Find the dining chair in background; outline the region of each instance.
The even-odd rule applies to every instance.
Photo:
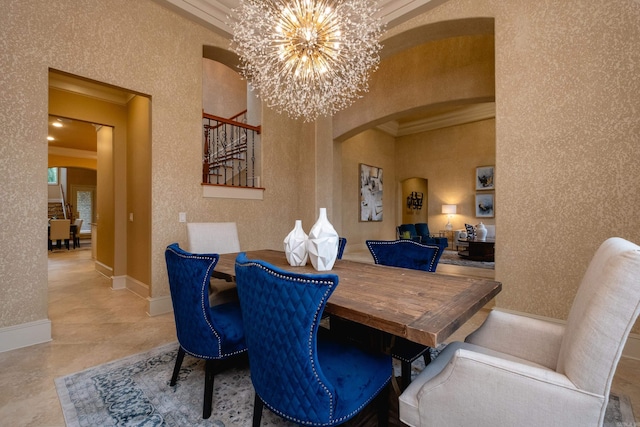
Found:
[[[242,253],[237,257],[235,270],[248,350],[251,378],[255,391],[253,427],[259,426],[264,405],[280,416],[301,425],[330,426],[341,424],[352,418],[372,401],[378,412],[378,425],[386,426],[388,422],[389,396],[389,384],[392,373],[391,357],[380,353],[365,351],[355,346],[331,339],[327,330],[319,326],[326,303],[338,284],[338,276],[330,274],[308,275],[284,271],[262,261],[247,259],[246,254]]]
[[[60,247],[60,243],[64,240],[67,250],[71,249],[70,248],[69,240],[70,240],[70,219],[51,219],[49,222],[49,250],[53,250],[53,242],[57,242],[58,249]]]
[[[187,236],[188,242],[186,250],[192,253],[212,253],[219,254],[234,253],[241,252],[236,222],[196,222],[187,224]],[[210,299],[210,305],[215,305],[237,300],[237,293],[235,287],[235,283],[232,277],[218,273],[214,269],[209,289]]]
[[[640,312],[640,246],[620,238],[610,238],[601,244],[586,270],[569,313],[566,325],[495,310],[491,311],[483,325],[461,342],[450,343],[437,358],[419,374],[399,398],[400,420],[410,426],[437,425],[476,426],[602,426],[615,370],[630,332]]]
[[[434,244],[424,244],[409,240],[384,241],[378,240],[367,240],[366,243],[376,264],[435,272],[443,250],[441,246]],[[401,362],[401,389],[406,388],[411,381],[411,364],[422,356],[426,366],[431,362],[429,347],[413,342],[401,337],[390,337],[390,351],[392,356]]]
[[[70,236],[73,240],[73,244],[74,250],[76,247],[80,247],[80,236],[81,228],[83,223],[83,219],[76,219],[74,222],[75,228],[75,232],[70,232]]]
[[[342,259],[347,242],[347,239],[343,237],[339,237],[337,259]]]
[[[221,367],[221,361],[240,355],[246,351],[242,316],[238,302],[231,302],[210,307],[208,291],[211,274],[219,258],[217,254],[195,254],[184,251],[175,243],[168,246],[165,252],[165,256],[179,348],[170,385],[175,386],[185,353],[198,358],[205,359],[205,381],[203,411],[203,418],[207,419],[211,416],[214,379],[215,374]]]

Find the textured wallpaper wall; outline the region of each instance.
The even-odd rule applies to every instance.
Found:
[[[580,279],[592,255],[601,242],[611,236],[619,236],[640,243],[640,229],[635,213],[640,205],[640,145],[638,139],[640,132],[640,83],[636,67],[640,60],[640,3],[632,0],[616,0],[604,3],[579,1],[543,2],[476,0],[453,0],[390,31],[388,36],[435,22],[477,16],[495,16],[496,164],[499,182],[495,190],[501,213],[496,222],[501,234],[496,246],[496,278],[503,282],[503,291],[498,298],[498,306],[561,319],[566,317]]]
[[[47,72],[50,67],[152,96],[152,223],[151,264],[152,298],[169,295],[162,251],[169,242],[186,242],[184,225],[177,222],[178,212],[187,212],[189,221],[238,221],[242,248],[279,247],[296,218],[312,224],[318,205],[333,200],[332,209],[337,209],[343,196],[335,177],[343,173],[326,126],[300,125],[270,110],[263,109],[263,164],[273,172],[264,175],[265,201],[202,199],[200,185],[200,117],[202,105],[202,45],[228,46],[228,41],[146,0],[97,2],[79,10],[75,0],[59,0],[54,9],[44,0],[25,2],[7,2],[0,17],[1,39],[0,92],[0,169],[3,173],[3,203],[0,210],[4,226],[0,228],[0,302],[0,328],[47,318],[46,169]],[[504,283],[497,306],[558,318],[565,318],[580,278],[593,252],[604,239],[614,234],[638,242],[640,238],[636,212],[640,202],[640,143],[640,103],[637,65],[640,61],[640,3],[631,0],[542,2],[483,0],[452,0],[388,32],[388,37],[435,22],[471,17],[495,17],[495,63],[495,98],[496,166],[500,176],[495,195],[500,204],[496,278]]]

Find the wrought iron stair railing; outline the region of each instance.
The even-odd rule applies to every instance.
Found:
[[[207,184],[237,187],[255,187],[259,186],[257,174],[256,153],[259,135],[261,131],[261,127],[246,124],[246,110],[229,119],[203,113],[203,183]]]

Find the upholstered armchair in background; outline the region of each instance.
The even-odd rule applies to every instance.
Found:
[[[203,418],[209,418],[212,411],[212,403],[214,376],[219,367],[219,361],[244,353],[246,349],[241,311],[237,301],[210,307],[208,295],[209,280],[212,272],[219,258],[217,254],[193,254],[182,250],[175,243],[167,247],[165,254],[171,297],[174,313],[179,348],[170,385],[175,386],[185,353],[206,360],[203,412]]]
[[[640,247],[620,238],[610,238],[599,247],[590,263],[580,285],[565,325],[493,310],[482,326],[463,342],[452,343],[428,366],[417,377],[401,395],[399,401],[400,419],[410,426],[587,426],[602,426],[612,380],[626,341],[640,311]]]
[[[417,233],[421,238],[420,242],[424,244],[436,244],[440,246],[444,249],[448,247],[448,239],[445,237],[433,236],[430,232],[429,227],[427,223],[416,223],[415,228]]]
[[[261,261],[247,259],[242,252],[236,260],[236,278],[244,323],[252,381],[255,391],[253,426],[259,426],[264,403],[274,413],[299,425],[328,426],[341,424],[350,419],[371,402],[376,401],[379,426],[387,426],[389,403],[388,393],[392,370],[391,356],[364,351],[353,345],[341,342],[319,333],[319,324],[327,301],[338,284],[338,276],[330,274],[317,274],[309,275],[286,272]]]

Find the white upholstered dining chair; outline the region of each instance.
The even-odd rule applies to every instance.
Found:
[[[240,252],[240,246],[236,222],[201,222],[199,223],[187,223],[187,232],[188,242],[186,250],[191,253],[200,254],[220,254]],[[220,275],[214,270],[212,278],[210,282],[210,305],[213,306],[235,300],[237,300],[237,292],[235,288],[235,282],[229,277]]]
[[[620,238],[610,238],[599,247],[586,270],[565,325],[493,310],[483,324],[463,342],[450,343],[432,363],[427,366],[400,396],[399,408],[401,421],[412,426],[602,426],[613,376],[628,336],[640,311],[640,247]]]

